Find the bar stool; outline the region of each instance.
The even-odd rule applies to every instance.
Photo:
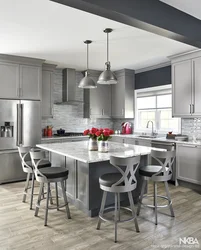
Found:
[[[28,174],[27,175],[25,186],[24,189],[22,202],[26,202],[26,197],[28,193],[28,190],[31,189],[30,200],[30,209],[32,209],[33,202],[34,188],[34,172],[32,164],[29,153],[31,149],[31,147],[18,147],[18,150],[20,157],[23,171]],[[51,167],[51,162],[45,159],[42,161],[41,161],[38,167],[39,168]],[[29,188],[30,177],[32,178],[31,185]]]
[[[118,157],[114,156],[110,156],[110,162],[114,167],[118,169],[119,173],[110,173],[102,175],[99,179],[100,187],[103,191],[103,196],[100,209],[98,222],[97,226],[97,230],[99,230],[101,225],[102,220],[107,221],[113,222],[115,226],[115,244],[117,241],[117,224],[121,222],[129,221],[134,220],[136,231],[139,232],[138,224],[135,212],[133,199],[132,192],[137,187],[137,181],[135,175],[136,171],[138,168],[140,161],[140,156],[135,157],[123,158]],[[128,193],[129,200],[131,209],[120,206],[120,193]],[[107,191],[115,194],[115,206],[111,207],[105,208],[105,204],[107,195]],[[132,217],[126,220],[121,220],[120,215],[120,208],[128,210],[132,212]],[[104,212],[114,207],[114,220],[109,220],[104,217]]]
[[[165,151],[167,152],[152,150],[151,153],[151,157],[155,159],[160,165],[150,165],[141,167],[139,170],[140,175],[144,177],[140,196],[139,201],[137,212],[137,216],[138,215],[140,214],[141,204],[142,204],[147,207],[153,208],[155,212],[155,225],[158,225],[157,210],[159,208],[169,207],[170,209],[171,216],[174,217],[174,213],[171,199],[168,186],[168,182],[167,181],[171,179],[172,175],[172,165],[175,159],[175,151]],[[144,195],[145,191],[146,184],[149,179],[151,179],[154,183],[154,194],[152,195]],[[164,182],[166,193],[167,196],[162,196],[157,194],[157,183],[160,182]],[[154,204],[152,205],[146,205],[142,203],[143,198],[147,198],[145,197],[153,197],[154,199]],[[159,197],[168,201],[168,205],[158,205],[157,200],[158,196]]]
[[[48,185],[47,186],[47,193],[46,202],[45,217],[44,226],[47,226],[47,222],[49,205],[49,199],[51,195],[50,184],[50,183],[54,183],[55,184],[56,194],[56,209],[59,210],[59,208],[66,207],[67,218],[71,220],[70,211],[68,206],[68,202],[65,189],[64,184],[68,177],[68,170],[65,168],[61,167],[57,167],[39,168],[40,163],[45,159],[45,153],[44,151],[38,152],[33,152],[31,151],[30,153],[33,166],[34,166],[34,171],[36,179],[40,184],[40,188],[38,196],[38,198],[35,211],[35,216],[38,216],[43,188],[44,184]],[[58,190],[57,183],[60,182],[64,200],[64,205],[59,206],[58,195]]]

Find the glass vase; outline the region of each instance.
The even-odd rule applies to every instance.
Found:
[[[108,141],[99,141],[98,144],[98,151],[100,152],[104,152],[102,153],[107,152],[108,152],[109,148]]]
[[[88,150],[91,151],[97,151],[98,149],[98,147],[97,138],[89,138],[88,146]]]

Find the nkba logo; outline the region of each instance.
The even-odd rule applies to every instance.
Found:
[[[199,245],[199,243],[197,239],[198,238],[190,237],[182,237],[184,238],[179,238],[179,244],[182,245],[180,244],[191,245]]]

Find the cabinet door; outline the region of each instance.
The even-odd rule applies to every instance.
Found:
[[[53,100],[52,96],[53,92],[53,72],[49,71],[44,71],[43,69],[42,76],[42,116],[45,117],[53,117]]]
[[[6,63],[1,62],[0,65],[0,90],[1,88],[0,94],[0,98],[7,98],[14,99],[19,98],[19,65],[16,64]]]
[[[125,142],[125,138],[123,138],[119,136],[111,136],[113,137],[109,140],[113,142],[126,143],[128,142]]]
[[[20,97],[21,99],[40,100],[41,98],[41,67],[25,65],[20,65]]]
[[[125,138],[125,142],[126,144],[130,144],[135,145],[135,139],[131,138]]]
[[[190,107],[191,103],[192,83],[192,66],[191,59],[187,61],[180,62],[172,65],[172,85],[173,105],[173,116],[176,117],[191,116]]]
[[[177,145],[176,154],[176,161],[177,175],[177,179],[183,180],[188,182],[197,184],[201,184],[201,148],[200,146],[188,145]]]
[[[125,77],[123,76],[119,76],[118,79],[117,84],[112,85],[112,117],[117,118],[123,118],[125,113]]]
[[[99,118],[110,117],[111,115],[111,86],[99,85],[101,84],[99,84],[96,89],[91,89],[90,92],[90,117],[95,117]]]
[[[192,115],[196,116],[201,115],[201,69],[201,58],[198,58],[193,60],[193,102],[192,100],[193,108],[193,113]]]
[[[135,143],[133,144],[141,146],[151,147],[151,141],[150,140],[142,139],[135,139]]]

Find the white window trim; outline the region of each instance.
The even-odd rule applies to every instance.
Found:
[[[143,93],[145,93],[144,97],[145,96],[147,96],[152,93],[154,94],[154,92],[161,91],[161,95],[162,94],[164,90],[164,94],[169,92],[169,93],[171,92],[167,91],[171,89],[171,84],[167,84],[169,85],[158,86],[156,87],[142,88],[144,89],[135,90],[135,95],[134,93],[135,99],[135,111],[134,128],[135,132],[140,133],[147,132],[151,132],[151,126],[145,130],[141,129],[138,128],[138,123],[137,106],[137,96],[139,97],[138,93],[141,93],[143,97]],[[160,134],[165,134],[168,132],[163,130],[156,131],[156,128],[154,128],[154,132],[155,131]],[[179,119],[179,124],[178,133],[181,133],[181,119]]]

